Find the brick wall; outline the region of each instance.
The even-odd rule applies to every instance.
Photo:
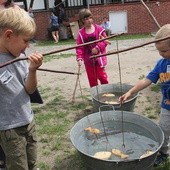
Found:
[[[40,11],[42,12],[36,12],[34,13],[36,25],[37,25],[37,31],[35,37],[35,39],[40,40],[44,40],[48,39],[48,30],[47,30],[50,26],[50,12],[44,11]]]
[[[109,11],[127,11],[128,29],[128,34],[129,34],[150,33],[158,30],[158,28],[154,21],[147,10],[146,9],[140,2],[136,2],[138,3],[117,4],[98,5],[94,6],[90,6],[90,9],[93,14],[94,18],[94,22],[98,24],[101,24],[103,17],[108,17]],[[159,0],[159,5],[155,2],[157,1],[151,2],[146,2],[146,4],[158,22],[161,26],[167,23],[170,23],[170,11],[169,9],[170,5],[170,1],[168,0],[161,0],[160,2]],[[47,29],[49,26],[49,19],[48,19],[50,14],[47,12],[36,12],[35,15],[37,26],[38,28],[36,36],[37,39],[46,39],[48,38],[48,34]]]
[[[100,23],[102,22],[102,18],[105,16],[108,17],[109,13],[109,11],[127,11],[128,30],[128,34],[148,33],[154,32],[158,30],[158,28],[151,16],[144,6],[140,2],[138,3],[133,3],[123,4],[125,5],[120,4],[106,5],[98,7],[92,7],[90,8],[94,16],[94,21],[99,24]],[[146,3],[146,4],[158,22],[161,26],[167,23],[170,23],[170,13],[169,9],[170,5],[170,1],[160,1],[160,5],[158,6],[156,2],[157,1],[153,2],[150,2]]]

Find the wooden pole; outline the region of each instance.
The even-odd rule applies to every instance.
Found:
[[[73,49],[84,46],[89,45],[91,44],[100,42],[105,40],[119,36],[125,34],[123,33],[118,33],[120,34],[116,34],[109,36],[108,37],[93,41],[81,44],[74,46],[73,46],[66,48],[53,51],[43,54],[43,56],[49,55],[52,54],[61,52]]]
[[[74,46],[69,47],[67,48],[56,50],[42,54],[44,56],[45,56],[57,53],[62,52],[73,49],[84,46],[95,43],[103,41],[111,38],[116,37],[123,34],[124,33],[119,33],[121,34],[116,34],[109,36],[108,37],[97,40],[82,44]],[[23,57],[25,58],[16,58],[5,63],[0,65],[0,68],[4,67],[10,64],[23,60],[28,60],[28,57]]]
[[[138,48],[154,43],[162,41],[169,39],[170,39],[170,36],[168,36],[163,38],[162,38],[152,41],[139,45],[135,46],[125,49],[119,51],[107,52],[109,53],[93,56],[89,57],[92,59],[93,58],[97,58],[107,55],[122,53],[123,52],[132,50]],[[18,61],[24,60],[28,60],[28,58],[26,57],[24,58],[17,58],[9,61],[5,63],[0,65],[0,68],[4,67],[10,64],[14,63]],[[58,53],[57,52],[57,51],[53,52],[50,53]],[[46,53],[46,55],[49,54],[49,53]]]
[[[76,102],[75,101],[75,97],[76,91],[78,85],[80,72],[80,66],[78,66],[78,70],[76,82],[74,90],[72,99],[72,103]]]
[[[29,8],[32,8],[34,3],[34,0],[31,0],[30,3]]]
[[[151,17],[152,17],[158,28],[162,27],[160,25],[150,10],[144,2],[143,0],[141,0],[141,1],[143,5],[149,13]]]
[[[43,71],[56,73],[60,73],[67,74],[78,75],[78,76],[82,74],[80,72],[76,73],[74,72],[60,71],[48,69],[40,68],[38,68],[39,71]]]
[[[105,54],[95,55],[97,56],[92,56],[89,58],[93,59],[101,57],[108,55],[116,54],[128,51],[142,47],[150,44],[162,41],[169,39],[170,39],[170,36],[169,36],[162,38],[148,42],[140,45],[135,46],[121,50],[115,51],[111,51]]]

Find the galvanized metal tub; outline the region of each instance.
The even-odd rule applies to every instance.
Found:
[[[106,93],[116,93],[121,95],[125,93],[134,86],[127,84],[122,84],[122,90],[120,84],[103,84],[101,85],[95,86],[90,89],[90,91],[92,98],[94,106],[94,112],[98,112],[100,106],[106,105],[110,106],[108,105],[114,106],[115,110],[121,110],[133,112],[135,104],[138,94],[139,93],[136,93],[128,100],[121,105],[119,104],[109,104],[109,105],[106,103],[101,101],[100,99],[100,95]],[[104,110],[111,110],[110,107],[105,107]]]
[[[96,151],[102,151],[103,146],[105,150],[110,150],[110,144],[114,147],[122,144],[122,137],[121,139],[122,132],[118,133],[121,129],[122,125],[122,111],[104,111],[100,112],[94,113],[83,118],[76,123],[71,129],[70,134],[71,141],[74,146],[80,154],[86,166],[87,170],[151,170],[153,166],[158,151],[162,145],[164,139],[164,135],[162,131],[159,126],[149,119],[143,116],[131,112],[123,111],[123,122],[124,130],[129,134],[125,135],[124,142],[127,151],[131,146],[134,150],[139,151],[142,153],[147,149],[152,146],[153,153],[150,155],[140,159],[139,154],[135,152],[135,157],[130,157],[126,160],[120,160],[114,157],[113,159],[105,160],[98,159],[93,156]],[[113,138],[112,143],[109,139],[109,144],[103,135],[103,137],[100,136],[96,138],[93,136],[88,137],[85,129],[90,126],[94,128],[97,128],[103,131],[103,127],[102,120],[103,121],[107,136]],[[129,138],[130,134],[135,134],[142,137],[142,140],[132,146],[130,145]],[[145,138],[149,140],[150,145],[146,144]],[[108,129],[115,133],[107,133]],[[118,141],[116,135],[119,135],[120,139]],[[96,150],[95,142],[98,145]],[[154,143],[150,143],[150,139]],[[101,114],[103,116],[101,121]]]

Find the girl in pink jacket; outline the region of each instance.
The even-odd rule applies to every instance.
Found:
[[[105,71],[105,67],[107,63],[107,58],[106,56],[100,57],[96,59],[90,59],[91,56],[106,53],[106,51],[107,41],[100,41],[102,42],[95,43],[88,45],[76,48],[76,53],[78,65],[81,66],[83,61],[84,61],[86,71],[89,82],[90,87],[97,86],[98,84],[98,79],[100,82],[100,84],[108,84],[108,76],[106,72]],[[104,29],[100,26],[95,24],[93,24],[92,14],[89,9],[82,9],[79,13],[79,19],[81,23],[82,21],[83,26],[79,31],[76,41],[78,45],[81,44],[100,39],[101,38],[106,37],[106,33]]]

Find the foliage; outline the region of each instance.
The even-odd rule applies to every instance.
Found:
[[[153,170],[170,170],[170,160],[167,160],[164,164],[159,167],[153,168]]]

